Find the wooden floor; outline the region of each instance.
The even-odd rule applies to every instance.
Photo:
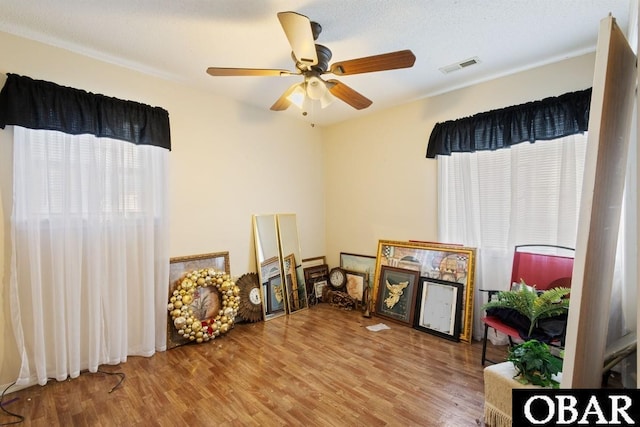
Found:
[[[225,336],[203,344],[182,346],[150,357],[130,357],[127,362],[116,366],[102,366],[101,371],[124,373],[126,377],[119,387],[109,392],[120,380],[120,376],[85,373],[75,379],[61,382],[51,381],[45,386],[37,386],[4,395],[4,409],[25,416],[22,425],[35,426],[303,426],[476,426],[483,414],[483,370],[480,364],[481,343],[456,343],[379,318],[364,318],[359,311],[345,311],[323,303],[290,316],[252,324],[238,324]],[[392,328],[376,333],[365,328],[381,321]],[[495,360],[504,357],[506,349],[491,347],[489,356]],[[18,420],[0,411],[0,424]]]

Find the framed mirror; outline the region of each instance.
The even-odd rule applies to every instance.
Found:
[[[286,294],[285,299],[287,303],[288,312],[293,313],[303,309],[308,308],[308,301],[302,262],[301,252],[298,233],[296,214],[292,213],[276,214],[278,233],[281,253],[284,283]]]
[[[261,284],[264,319],[267,320],[281,316],[286,313],[286,294],[281,267],[281,261],[278,238],[276,215],[272,214],[265,215],[253,215],[253,222],[256,256],[258,275]]]

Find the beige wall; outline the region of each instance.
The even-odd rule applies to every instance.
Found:
[[[435,123],[459,118],[490,110],[523,103],[591,87],[595,56],[589,54],[444,94],[416,101],[396,108],[331,127],[325,131],[324,138],[326,209],[327,254],[328,262],[333,265],[339,264],[339,252],[350,252],[368,255],[376,255],[378,239],[437,241],[437,160],[425,158],[429,137]]]
[[[176,256],[217,251],[230,251],[232,272],[236,276],[255,270],[250,215],[254,213],[297,212],[303,257],[326,255],[330,266],[338,265],[340,251],[375,255],[378,239],[437,240],[437,188],[436,161],[425,158],[428,137],[435,123],[579,89],[590,87],[594,56],[587,55],[419,101],[323,129],[208,94],[204,94],[182,85],[147,76],[37,43],[0,33],[0,84],[4,83],[4,74],[11,72],[108,95],[160,106],[169,110],[173,145],[170,164],[171,230],[171,255]],[[8,302],[8,248],[7,224],[10,213],[11,171],[10,134],[0,130],[0,218],[5,227],[0,227],[0,258],[5,260],[0,266],[0,387],[13,381],[17,374],[18,360],[11,331]]]

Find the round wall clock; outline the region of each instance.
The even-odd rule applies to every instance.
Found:
[[[261,304],[260,290],[256,287],[252,288],[249,293],[249,300],[252,304],[257,305]]]
[[[262,301],[261,296],[258,277],[256,273],[248,273],[243,275],[236,281],[239,291],[240,302],[239,304],[238,313],[241,318],[250,322],[256,322],[263,319]]]
[[[331,285],[334,289],[338,289],[343,287],[346,282],[346,274],[343,269],[339,267],[335,267],[330,271],[329,276],[329,281]]]

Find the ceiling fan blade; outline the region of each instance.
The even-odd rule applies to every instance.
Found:
[[[288,98],[291,93],[301,84],[297,83],[290,86],[279,98],[270,108],[273,111],[282,111],[287,109],[291,105],[291,101]]]
[[[329,72],[338,75],[348,75],[372,72],[395,69],[408,68],[413,66],[415,62],[415,56],[411,50],[404,50],[355,59],[339,62],[332,64]]]
[[[213,76],[282,76],[297,75],[300,73],[295,73],[288,70],[270,69],[237,68],[209,67],[207,69],[207,73]]]
[[[327,80],[329,90],[331,94],[340,99],[354,108],[360,110],[369,107],[373,102],[367,98],[348,86],[334,79]]]
[[[318,62],[314,39],[309,18],[295,12],[280,12],[277,15],[297,61],[309,66],[316,65]]]

